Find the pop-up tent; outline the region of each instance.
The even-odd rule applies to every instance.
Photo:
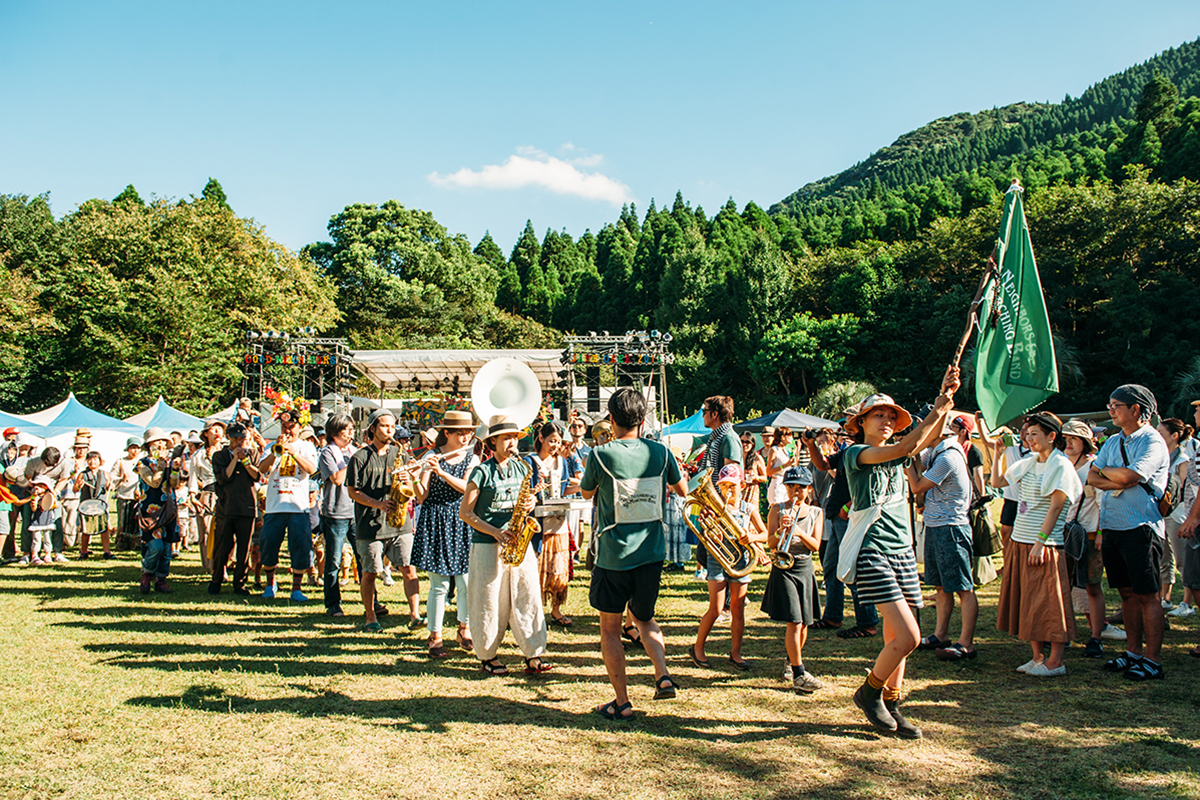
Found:
[[[779,411],[733,425],[736,431],[745,431],[760,432],[766,427],[787,428],[797,431],[807,428],[831,428],[837,430],[839,423],[786,408]]]
[[[662,430],[662,435],[688,434],[699,435],[703,435],[709,431],[703,423],[703,412],[698,410],[695,414],[681,421],[665,426]]]
[[[143,430],[150,427],[159,427],[169,431],[179,430],[186,436],[188,431],[195,430],[199,431],[203,426],[203,419],[191,415],[174,408],[167,403],[164,398],[160,395],[154,404],[145,410],[126,419],[126,423],[137,426]]]
[[[71,393],[64,402],[31,416],[40,417],[52,409],[60,409],[55,417],[36,429],[31,428],[28,433],[45,438],[47,446],[55,446],[65,454],[71,454],[76,431],[80,428],[87,428],[91,433],[91,449],[101,453],[106,467],[110,466],[123,455],[127,439],[134,437],[141,441],[144,429],[86,407]]]

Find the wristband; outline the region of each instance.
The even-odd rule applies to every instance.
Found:
[[[244,466],[249,467],[251,466],[251,462],[249,458],[247,457],[242,459],[241,458],[241,462]]]
[[[1050,537],[1050,534],[1043,534],[1039,532],[1038,537],[1039,541],[1044,544],[1047,543]]]

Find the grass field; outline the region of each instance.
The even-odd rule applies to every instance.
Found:
[[[139,596],[134,557],[0,571],[1,664],[0,795],[15,798],[177,798],[582,797],[1087,798],[1200,797],[1200,661],[1185,654],[1200,638],[1199,625],[1188,619],[1167,633],[1165,682],[1141,686],[1107,674],[1072,647],[1065,679],[1030,679],[1012,670],[1029,657],[1026,645],[994,631],[997,582],[983,590],[978,660],[947,665],[922,652],[911,658],[905,710],[927,733],[916,744],[877,736],[850,701],[879,645],[879,638],[847,642],[816,631],[804,653],[807,668],[827,682],[826,690],[806,698],[784,690],[782,628],[759,613],[763,575],[752,585],[745,653],[755,668],[744,675],[727,663],[728,629],[717,628],[707,650],[715,669],[699,671],[685,659],[705,598],[703,585],[687,575],[668,575],[659,608],[671,668],[682,688],[678,700],[654,702],[648,658],[630,651],[632,698],[639,717],[626,725],[608,723],[589,711],[611,697],[598,651],[598,627],[586,604],[586,572],[576,576],[567,610],[577,622],[568,634],[552,629],[550,657],[559,668],[543,677],[482,678],[472,657],[453,646],[449,660],[429,662],[422,633],[410,634],[395,615],[384,634],[364,634],[360,616],[328,620],[314,587],[308,604],[206,595],[195,552],[177,560],[172,595]],[[400,585],[382,591],[393,612],[402,611]],[[522,664],[511,642],[500,653],[511,668]]]

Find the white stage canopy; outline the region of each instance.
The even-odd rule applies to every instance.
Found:
[[[561,361],[562,349],[516,349],[512,350],[394,350],[386,351],[360,350],[351,352],[351,366],[378,387],[397,388],[407,391],[454,391],[465,394],[470,393],[471,383],[480,368],[492,360],[507,357],[527,364],[536,375],[544,391],[555,387],[560,381],[559,373],[566,370]]]

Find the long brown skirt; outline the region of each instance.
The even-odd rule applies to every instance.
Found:
[[[539,558],[539,574],[544,601],[560,605],[566,602],[572,562],[570,532],[567,525],[567,517],[564,515],[542,518],[543,539],[541,552]]]
[[[1039,566],[1029,566],[1028,557],[1033,546],[1010,540],[1004,546],[1004,567],[997,614],[997,628],[1026,641],[1066,642],[1074,638],[1076,630],[1074,616],[1069,609],[1070,595],[1065,556],[1061,548],[1045,547],[1045,562]]]

